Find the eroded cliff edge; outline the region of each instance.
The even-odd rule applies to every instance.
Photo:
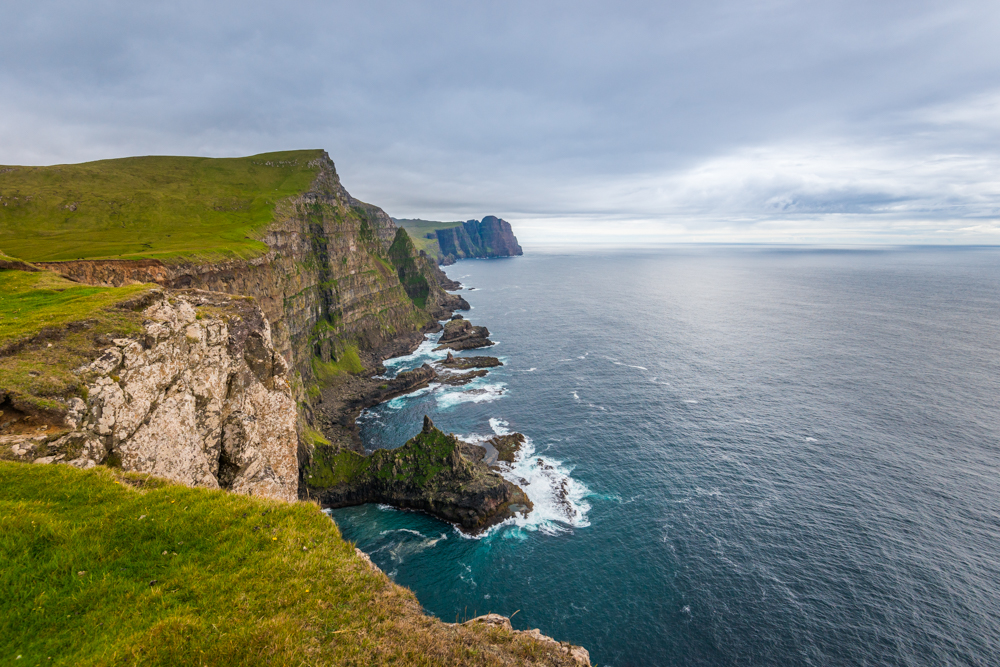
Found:
[[[142,329],[131,335],[111,339],[95,359],[74,371],[80,377],[79,396],[68,399],[65,414],[41,412],[19,402],[17,396],[4,396],[1,413],[5,429],[0,439],[5,457],[38,463],[66,462],[84,469],[104,462],[127,471],[147,473],[192,486],[215,488],[288,501],[298,498],[298,442],[295,405],[285,362],[272,346],[269,323],[252,300],[196,290],[171,291],[151,290],[119,306],[137,312],[142,318]],[[58,335],[52,331],[23,345],[17,354],[28,358],[59,343]]]

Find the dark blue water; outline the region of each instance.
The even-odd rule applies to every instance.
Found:
[[[333,512],[343,531],[399,583],[412,588],[427,610],[449,622],[489,611],[513,614],[515,628],[537,627],[553,637],[584,645],[600,665],[1000,665],[1000,249],[820,250],[816,249],[688,248],[599,254],[532,253],[520,259],[458,262],[447,273],[478,289],[466,293],[474,323],[489,326],[506,365],[466,388],[436,387],[364,414],[362,434],[371,446],[397,446],[418,431],[425,412],[443,429],[474,439],[508,428],[529,435],[533,452],[506,474],[523,480],[538,509],[534,517],[473,540],[424,515],[370,506]],[[427,356],[425,348],[395,369],[417,365]]]

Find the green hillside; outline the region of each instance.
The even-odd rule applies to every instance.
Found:
[[[320,169],[308,164],[323,154],[320,149],[261,154],[243,158],[215,158],[148,156],[44,167],[0,166],[0,250],[11,256],[34,262],[80,259],[216,259],[252,256],[266,252],[266,246],[256,238],[260,231],[274,219],[275,202],[308,189]]]
[[[524,637],[490,627],[450,627],[423,614],[411,592],[391,583],[384,574],[372,570],[341,537],[335,524],[313,504],[268,501],[221,491],[194,489],[103,467],[83,471],[64,465],[33,465],[0,461],[0,661],[13,665],[272,665],[492,665],[565,664],[566,658]]]
[[[406,230],[418,251],[423,250],[430,256],[436,258],[440,255],[437,239],[426,239],[428,233],[432,233],[437,230],[455,227],[462,225],[463,221],[447,222],[430,221],[419,219],[394,219],[395,223]]]

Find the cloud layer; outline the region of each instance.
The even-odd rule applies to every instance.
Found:
[[[1000,242],[1000,6],[993,2],[740,2],[733,0],[643,3],[543,2],[194,3],[40,2],[5,9],[5,38],[0,44],[0,164],[46,164],[139,154],[243,155],[286,148],[323,147],[330,151],[350,191],[401,217],[457,219],[496,213],[514,221],[525,240],[556,241],[589,239],[775,241]]]

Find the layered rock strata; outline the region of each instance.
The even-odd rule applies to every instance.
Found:
[[[158,260],[94,260],[39,263],[35,265],[87,284],[118,286],[138,282],[152,282],[168,288],[193,288],[254,297],[271,325],[274,344],[291,368],[308,381],[312,379],[311,359],[317,357],[326,362],[338,360],[349,346],[356,347],[368,365],[376,365],[383,350],[403,335],[434,327],[435,321],[406,293],[388,253],[398,235],[394,221],[381,209],[353,198],[345,189],[328,154],[316,161],[317,177],[305,193],[276,203],[275,219],[259,236],[269,250],[256,258],[204,263],[186,260],[167,264]],[[426,259],[427,302],[432,306],[468,307],[460,297],[451,298],[439,285],[441,272]]]

